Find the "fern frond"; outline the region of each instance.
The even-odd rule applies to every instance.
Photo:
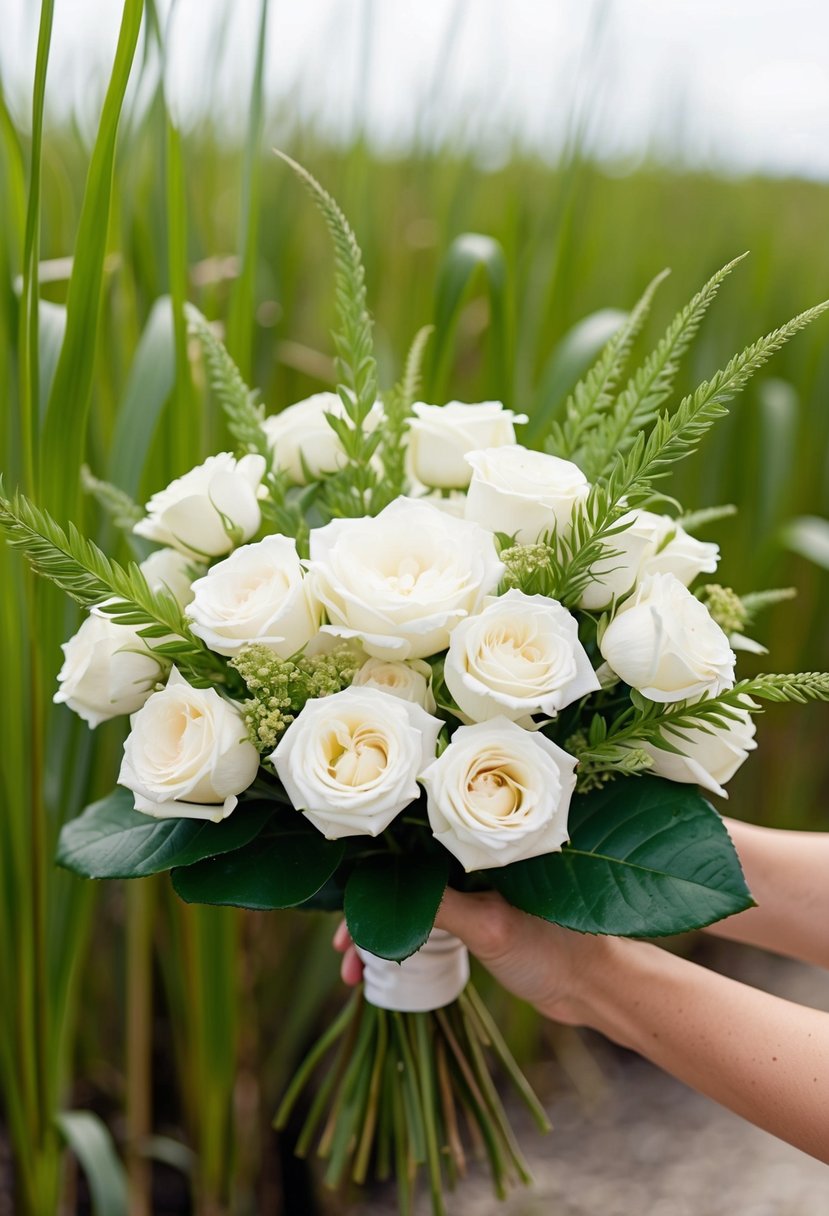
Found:
[[[384,418],[381,428],[380,453],[384,475],[382,483],[375,488],[371,503],[372,514],[376,514],[395,498],[407,491],[407,480],[405,466],[405,434],[412,405],[420,392],[422,364],[427,343],[435,327],[428,324],[417,331],[409,349],[401,379],[384,397]]]
[[[585,440],[582,458],[579,462],[589,480],[596,480],[609,472],[619,453],[628,450],[643,427],[650,426],[672,389],[681,360],[697,333],[704,317],[726,277],[748,254],[742,254],[717,271],[691,300],[674,318],[660,341],[608,410],[601,415],[594,429]]]
[[[18,493],[7,499],[0,484],[0,525],[11,546],[22,551],[35,573],[49,580],[84,608],[98,607],[118,623],[136,627],[145,639],[168,639],[155,649],[175,661],[185,673],[210,682],[226,683],[227,666],[192,634],[178,602],[166,591],[152,591],[139,567],[134,563],[123,566],[107,557],[95,544],[82,536],[72,523],[66,531],[46,512]]]
[[[715,421],[727,412],[726,406],[745,386],[754,374],[784,345],[799,332],[829,309],[828,299],[805,311],[753,343],[738,355],[734,356],[724,368],[682,400],[674,414],[660,414],[646,442],[642,441],[638,452],[635,446],[627,460],[616,464],[609,480],[628,484],[624,492],[630,495],[649,490],[653,480],[665,475],[672,464],[692,453]]]
[[[367,308],[364,271],[361,252],[356,237],[339,205],[308,170],[281,151],[275,149],[276,154],[294,171],[309,191],[325,221],[334,245],[335,261],[336,305],[339,329],[333,336],[336,351],[337,389],[350,425],[337,426],[332,414],[328,419],[340,438],[348,464],[340,473],[329,480],[325,488],[349,514],[364,514],[377,479],[370,462],[378,441],[363,427],[377,399],[377,368],[373,351],[372,322]]]
[[[565,418],[563,423],[554,422],[546,446],[547,451],[564,458],[577,460],[583,437],[599,420],[612,403],[615,386],[624,369],[631,347],[647,316],[657,288],[670,272],[666,269],[652,280],[626,320],[605,345],[597,361],[573,390],[565,405]]]
[[[626,751],[635,751],[647,743],[662,750],[680,753],[688,731],[724,729],[743,712],[760,713],[757,700],[779,703],[790,702],[829,701],[829,673],[806,672],[783,674],[763,674],[741,681],[719,695],[692,702],[682,702],[664,705],[637,699],[636,706],[610,724],[596,714],[589,731],[573,737],[575,751],[581,763],[592,773],[607,771],[622,771],[621,762]]]
[[[695,451],[700,441],[717,420],[727,413],[726,403],[738,394],[756,371],[791,338],[829,308],[829,301],[824,301],[753,343],[730,361],[724,368],[682,400],[674,414],[661,413],[648,437],[641,431],[629,452],[618,457],[606,481],[593,485],[585,501],[575,510],[570,533],[556,540],[557,558],[563,573],[556,597],[568,607],[577,604],[597,562],[612,555],[607,550],[607,541],[620,531],[619,520],[631,508],[645,501],[653,493],[653,482],[666,475],[672,465]]]
[[[97,478],[86,464],[81,467],[81,480],[84,491],[94,496],[116,527],[131,534],[134,524],[144,517],[144,510],[123,490],[107,481]]]

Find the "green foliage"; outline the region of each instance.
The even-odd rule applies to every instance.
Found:
[[[438,270],[434,311],[435,338],[427,378],[427,386],[430,402],[442,402],[447,397],[447,385],[455,339],[465,300],[480,271],[485,280],[489,310],[489,350],[487,392],[507,405],[511,404],[512,362],[511,299],[509,270],[501,242],[489,235],[467,231],[456,237],[445,252]]]
[[[690,346],[709,307],[715,298],[723,281],[735,266],[748,255],[743,254],[720,269],[675,317],[657,346],[634,375],[609,409],[600,414],[584,441],[583,449],[577,462],[591,481],[610,473],[619,455],[631,446],[642,429],[652,424],[673,387],[682,357]]]
[[[411,955],[423,945],[432,929],[448,878],[449,856],[444,849],[414,856],[410,853],[368,857],[358,862],[348,878],[345,890],[344,909],[349,931],[356,944],[382,958],[401,961]]]
[[[626,526],[619,521],[631,508],[645,503],[654,493],[654,483],[668,474],[674,465],[692,453],[715,422],[727,413],[726,403],[742,390],[753,374],[792,337],[826,311],[828,300],[798,315],[746,348],[710,379],[702,383],[696,391],[684,397],[674,412],[661,412],[649,434],[640,429],[627,452],[620,451],[607,478],[594,484],[583,503],[576,507],[570,531],[549,537],[549,574],[544,592],[568,606],[577,605],[597,563],[618,555],[611,542]],[[602,400],[600,387],[610,374],[604,361],[602,374],[588,379],[578,410],[573,413],[570,435],[573,439],[596,420],[595,403]],[[569,450],[570,439],[563,450]]]
[[[282,811],[259,837],[247,846],[173,871],[172,879],[175,892],[186,902],[236,906],[260,911],[292,907],[309,901],[337,870],[344,854],[344,842],[327,840],[303,818],[300,812],[290,808]]]
[[[83,465],[81,471],[81,480],[83,488],[87,493],[92,494],[116,526],[130,534],[134,525],[142,519],[145,513],[142,507],[133,500],[129,494],[108,482],[95,477],[87,465]]]
[[[254,644],[244,647],[230,664],[240,674],[251,697],[243,706],[250,740],[263,753],[272,751],[285,731],[308,700],[333,694],[347,688],[363,661],[353,648],[344,643],[328,652],[307,656],[301,653],[283,660],[265,645]]]
[[[719,816],[695,789],[647,776],[573,798],[570,815],[570,843],[559,853],[520,862],[490,872],[495,886],[517,908],[577,931],[627,937],[657,937],[689,931],[743,910],[752,904],[733,845]]]
[[[50,581],[84,608],[98,607],[118,623],[138,627],[141,636],[147,639],[169,639],[153,647],[157,653],[175,662],[186,676],[196,681],[227,683],[226,667],[191,631],[178,603],[166,590],[152,591],[139,567],[132,562],[125,567],[109,558],[92,542],[83,537],[71,522],[66,532],[48,514],[17,493],[10,499],[3,494],[0,484],[0,525],[12,546],[22,550],[33,570]]]
[[[597,427],[605,413],[613,405],[615,385],[623,371],[634,341],[646,319],[656,291],[669,272],[665,270],[653,279],[625,321],[610,338],[600,356],[583,381],[578,384],[566,402],[564,423],[554,423],[547,442],[547,450],[561,457],[574,460],[581,465],[584,459],[582,448],[585,435]]]
[[[78,500],[78,469],[83,462],[87,418],[93,382],[96,331],[99,319],[118,127],[141,24],[144,0],[125,0],[115,59],[89,166],[67,299],[67,327],[43,422],[40,470],[42,496],[46,504],[62,509]]]
[[[83,1168],[91,1195],[93,1216],[128,1216],[129,1206],[126,1172],[120,1162],[109,1130],[98,1116],[88,1111],[61,1111],[56,1117],[56,1122],[62,1136]]]
[[[334,245],[338,328],[334,335],[338,381],[337,390],[345,412],[345,418],[326,415],[341,443],[348,463],[339,473],[326,480],[322,495],[331,513],[342,516],[360,516],[368,513],[377,480],[371,461],[380,441],[380,430],[369,431],[365,425],[378,397],[377,371],[373,348],[372,325],[366,302],[365,277],[361,252],[355,236],[339,205],[307,170],[282,152],[276,154],[290,166],[307,188],[323,216]]]
[[[381,439],[380,454],[384,475],[382,483],[376,488],[372,498],[372,509],[376,513],[396,497],[406,492],[407,482],[405,463],[405,434],[412,405],[420,392],[422,365],[427,343],[433,331],[433,326],[424,326],[416,333],[409,350],[401,379],[384,397],[384,419],[381,425]]]
[[[725,728],[739,716],[738,711],[756,713],[759,709],[755,699],[777,703],[806,703],[810,701],[829,701],[829,674],[817,672],[783,674],[763,674],[739,681],[731,688],[717,695],[690,702],[659,704],[634,694],[632,705],[608,723],[599,713],[592,718],[587,736],[572,736],[570,742],[580,762],[580,772],[592,775],[630,771],[623,766],[624,755],[630,749],[637,749],[644,742],[673,752],[681,749],[665,737],[668,733],[681,741],[688,730],[699,729]]]
[[[57,857],[58,864],[83,877],[97,879],[138,878],[162,872],[177,866],[187,866],[222,853],[240,849],[257,837],[273,814],[275,804],[267,801],[243,800],[225,820],[215,824],[207,820],[182,818],[158,819],[135,810],[133,792],[118,787],[110,795],[88,807],[83,814],[65,824],[61,832]]]

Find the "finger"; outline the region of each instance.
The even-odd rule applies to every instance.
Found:
[[[340,921],[333,937],[332,943],[333,947],[337,952],[344,953],[351,944],[351,940],[346,921],[344,919]]]
[[[357,984],[361,981],[363,972],[363,965],[353,945],[349,945],[345,952],[341,965],[340,972],[342,980],[349,986],[353,986]]]

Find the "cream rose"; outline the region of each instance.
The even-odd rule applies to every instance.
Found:
[[[294,540],[280,535],[271,535],[259,542],[241,547],[230,556],[212,567],[208,574],[193,584],[194,598],[186,610],[193,632],[212,650],[223,655],[235,655],[244,645],[255,642],[265,645],[283,658],[288,658],[302,648],[318,633],[321,614],[304,575]]]
[[[518,544],[534,543],[545,533],[555,528],[562,532],[568,529],[575,507],[588,495],[589,485],[583,473],[574,463],[549,455],[514,445],[469,452],[465,458],[473,471],[467,497],[466,518],[494,531],[514,536]]]
[[[251,537],[259,527],[261,518],[257,495],[265,469],[265,459],[259,455],[247,455],[238,460],[225,451],[209,458],[152,496],[148,504],[146,517],[134,525],[134,533],[160,544],[170,546],[189,556],[212,557],[224,554]]]
[[[184,817],[219,821],[227,817],[237,805],[238,795],[254,782],[259,766],[259,754],[247,739],[244,720],[238,710],[212,689],[195,689],[173,668],[166,688],[152,695],[131,719],[131,731],[126,741],[118,783],[134,792],[136,810],[158,818]]]
[[[516,444],[515,424],[527,422],[527,415],[517,415],[497,401],[470,404],[454,401],[441,406],[418,402],[413,405],[408,431],[408,454],[412,474],[425,485],[445,490],[466,488],[469,484],[472,470],[464,458],[471,451]]]
[[[501,715],[515,721],[540,712],[554,717],[563,707],[601,687],[587,655],[578,638],[578,622],[561,604],[542,595],[528,595],[514,588],[491,602],[480,613],[461,622],[452,633],[444,668],[444,680],[457,705],[469,719],[478,723]]]
[[[457,729],[444,753],[422,774],[421,780],[426,789],[428,814],[434,836],[462,863],[466,871],[494,868],[559,850],[568,838],[568,811],[575,784],[576,759],[538,732],[528,732],[504,717]]]
[[[475,524],[454,518],[422,501],[398,497],[375,518],[340,519],[310,533],[310,551],[313,588],[331,622],[322,631],[345,637],[360,637],[367,653],[375,658],[408,659],[426,658],[444,649],[456,624],[478,610],[485,596],[496,588],[504,569],[497,555],[493,536]]]
[[[666,731],[666,741],[681,751],[682,755],[645,743],[641,745],[654,761],[651,772],[674,782],[696,784],[709,791],[722,797],[728,797],[723,787],[734,775],[757,745],[755,739],[756,729],[749,712],[737,709],[737,718],[723,726],[710,724],[708,730],[697,728],[683,730],[681,735]]]
[[[270,759],[292,803],[329,839],[358,835],[378,836],[405,807],[419,797],[417,778],[433,759],[442,723],[414,703],[369,687],[351,687],[339,693],[307,702],[280,741]]]
[[[286,471],[291,481],[298,485],[305,485],[309,477],[315,480],[335,471],[343,465],[344,457],[341,442],[325,416],[330,414],[339,419],[346,419],[344,404],[335,392],[322,392],[288,406],[280,412],[266,417],[263,426],[277,466]],[[378,401],[370,412],[364,424],[366,430],[373,430],[383,418],[382,404]]]
[[[675,575],[686,587],[701,573],[711,573],[716,570],[719,558],[719,548],[716,544],[699,541],[690,535],[671,517],[642,510],[626,513],[618,523],[626,525],[625,530],[608,539],[607,550],[617,555],[598,562],[591,571],[593,578],[583,593],[579,606],[589,611],[600,610],[631,590],[637,581],[648,574],[669,573]]]
[[[193,599],[192,582],[203,575],[206,571],[205,567],[188,556],[172,548],[161,548],[151,554],[139,565],[152,591],[167,590],[183,608]]]
[[[672,574],[647,575],[633,596],[621,605],[600,640],[600,651],[612,670],[625,682],[651,700],[664,703],[717,694],[733,686],[735,657],[724,632],[714,621],[705,606]]]
[[[432,690],[432,670],[428,663],[421,660],[413,660],[409,662],[369,658],[357,672],[352,682],[352,686],[363,687],[374,687],[393,696],[418,704],[429,713],[434,713],[436,705]]]
[[[116,623],[100,609],[93,608],[75,635],[62,645],[65,659],[58,676],[59,687],[53,698],[55,703],[65,704],[93,728],[113,717],[134,713],[144,704],[156,684],[166,673],[170,664],[154,654],[145,641],[138,636],[137,628]]]

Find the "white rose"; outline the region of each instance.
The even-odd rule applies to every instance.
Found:
[[[54,703],[65,704],[93,728],[109,718],[133,713],[142,706],[166,671],[168,664],[153,653],[134,627],[116,623],[100,609],[93,608],[75,635],[62,645],[65,659],[58,676],[59,688],[53,698]]]
[[[261,515],[257,495],[265,469],[265,459],[259,455],[246,455],[237,461],[230,453],[223,452],[209,458],[152,496],[148,504],[146,517],[134,525],[133,532],[148,539],[177,549],[188,556],[211,557],[224,554],[253,535],[260,525]]]
[[[374,687],[391,695],[418,704],[429,713],[434,713],[436,705],[432,690],[432,671],[430,666],[422,660],[413,660],[409,662],[369,658],[356,673],[351,686],[364,687]]]
[[[733,686],[735,658],[724,632],[711,617],[706,607],[672,574],[647,575],[632,597],[619,608],[600,641],[601,653],[614,672],[625,682],[651,700],[666,703],[717,694]]]
[[[559,603],[542,595],[528,595],[514,588],[492,602],[480,613],[461,622],[452,633],[444,668],[444,681],[458,706],[473,722],[482,722],[500,715],[515,721],[539,712],[554,716],[566,706],[601,687],[587,655],[578,638],[578,626],[574,617]]]
[[[501,866],[559,850],[568,838],[568,810],[575,783],[575,759],[539,732],[528,732],[504,717],[457,729],[444,753],[422,774],[421,780],[426,789],[428,814],[434,835],[462,864],[467,872]]]
[[[472,471],[464,458],[468,453],[476,450],[516,444],[514,423],[526,423],[527,415],[516,415],[497,401],[470,404],[453,401],[441,406],[415,402],[408,430],[408,455],[414,477],[427,486],[447,490],[468,487]]]
[[[637,581],[648,574],[672,573],[687,587],[701,572],[712,573],[717,569],[720,548],[715,544],[699,541],[690,535],[671,517],[637,509],[624,515],[618,522],[626,525],[625,530],[607,539],[607,551],[616,554],[597,563],[592,570],[593,579],[582,595],[579,606],[589,611],[601,610],[631,590]]]
[[[192,623],[192,631],[213,651],[228,656],[236,655],[244,645],[254,642],[267,646],[282,658],[289,658],[307,644],[318,632],[321,616],[304,575],[294,540],[280,535],[271,535],[256,543],[240,547],[229,557],[213,566],[207,575],[193,583],[194,599],[185,612]]]
[[[515,445],[470,452],[464,458],[473,470],[467,497],[466,517],[493,531],[515,536],[517,544],[536,543],[541,535],[555,528],[565,533],[570,523],[574,509],[588,494],[589,484],[581,470],[572,462]]]
[[[340,419],[346,418],[345,408],[339,396],[332,392],[322,392],[288,406],[280,412],[265,418],[263,426],[278,467],[286,471],[293,484],[304,485],[307,481],[306,470],[313,481],[335,471],[345,462],[341,442],[327,420],[326,414],[331,414]],[[366,430],[372,431],[383,418],[382,404],[377,401],[363,424]]]
[[[353,688],[307,703],[280,741],[270,759],[291,801],[329,840],[356,835],[375,836],[386,829],[399,812],[419,797],[417,778],[433,759],[442,723],[415,704],[370,687]]]
[[[706,731],[699,728],[684,729],[681,735],[666,731],[667,742],[681,750],[681,755],[644,743],[640,745],[654,760],[651,772],[674,782],[696,784],[717,795],[727,798],[727,793],[723,788],[747,758],[748,752],[756,748],[755,734],[757,730],[748,711],[738,710],[738,720],[731,721],[725,726],[710,724]]]
[[[447,647],[450,633],[460,620],[478,610],[485,596],[496,588],[504,569],[497,555],[493,536],[473,523],[456,519],[422,501],[399,497],[374,518],[340,519],[310,533],[312,584],[330,622],[322,631],[345,637],[359,637],[369,655],[380,658],[415,659],[434,655]]]
[[[219,821],[227,817],[237,805],[238,795],[254,782],[259,766],[259,754],[247,739],[244,720],[238,710],[212,689],[195,689],[173,668],[166,688],[152,695],[131,719],[131,732],[126,741],[118,783],[134,792],[136,810],[158,818],[183,817]]]
[[[151,554],[139,565],[152,591],[167,590],[183,608],[193,599],[192,581],[205,573],[205,567],[188,556],[172,548],[161,548]]]

